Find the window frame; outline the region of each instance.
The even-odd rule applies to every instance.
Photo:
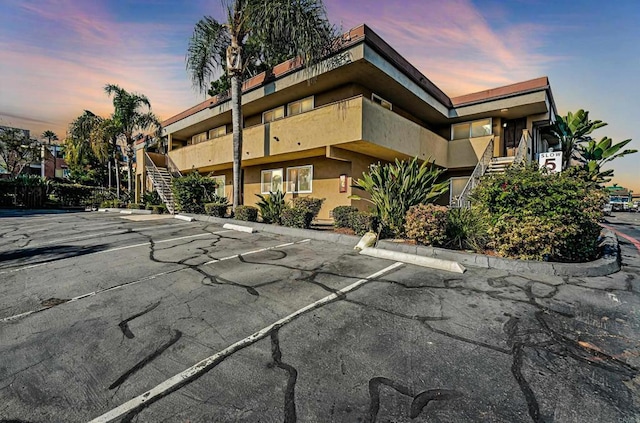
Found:
[[[392,103],[375,93],[372,93],[372,97],[371,98],[372,102],[373,102],[388,110],[392,111],[393,107]],[[389,106],[387,108],[386,104],[387,105]]]
[[[450,130],[450,139],[451,141],[459,139],[465,139],[478,138],[484,136],[489,136],[493,135],[493,117],[478,119],[472,121],[468,121],[462,122],[456,124],[452,124]],[[489,120],[489,127],[492,129],[490,134],[483,135],[476,137],[472,137],[472,131],[473,123],[481,122],[482,121]],[[468,125],[468,138],[454,138],[454,128],[463,125]]]
[[[273,122],[281,119],[285,118],[285,107],[284,105],[271,109],[267,110],[262,113],[262,124]],[[274,112],[274,116],[275,116],[275,112],[279,110],[282,110],[282,115],[283,116],[274,118],[273,120],[265,121],[265,116],[267,113]]]
[[[308,194],[313,193],[313,165],[309,164],[309,165],[294,166],[286,168],[286,175],[287,179],[286,184],[287,192],[294,194]],[[309,168],[310,170],[309,190],[288,190],[291,185],[290,176],[289,174],[290,170],[302,169],[305,168]],[[296,187],[299,188],[300,184],[299,185],[299,178],[296,182]]]
[[[203,132],[192,135],[190,141],[191,141],[190,145],[193,145],[206,141],[208,136],[208,131]],[[194,139],[197,137],[203,136],[201,135],[204,135],[204,138],[196,142]]]
[[[315,99],[313,95],[288,103],[287,106],[287,116],[294,116],[313,110],[315,107]],[[298,102],[301,106],[300,109],[301,111],[298,113],[291,113],[291,106],[297,104]],[[302,106],[303,102],[307,100],[311,100],[311,108],[307,110],[302,110]]]
[[[208,131],[207,132],[208,139],[213,139],[221,137],[227,135],[227,125],[222,125],[211,129]],[[211,136],[211,134],[213,131],[217,131],[222,129],[224,129],[224,133],[222,134]]]
[[[264,177],[265,173],[269,172],[273,173],[275,171],[280,171],[282,180],[280,184],[281,184],[280,191],[284,193],[286,192],[285,189],[284,172],[285,172],[284,168],[272,168],[274,169],[269,169],[261,170],[261,175],[260,188],[261,194],[270,194],[270,192],[275,192],[273,191],[264,191],[263,189],[265,184],[264,179]],[[272,182],[270,182],[271,187],[272,186]],[[272,174],[272,178],[273,180],[273,176]]]

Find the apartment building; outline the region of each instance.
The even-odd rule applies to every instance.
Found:
[[[535,155],[550,148],[540,131],[554,119],[556,110],[548,79],[544,77],[453,98],[449,97],[367,26],[363,24],[344,35],[339,59],[312,78],[292,60],[279,65],[270,72],[261,74],[245,82],[242,101],[244,123],[242,161],[243,177],[243,204],[256,204],[258,194],[281,190],[289,197],[310,196],[326,199],[318,219],[330,219],[329,211],[339,205],[354,205],[366,209],[367,203],[350,199],[352,181],[356,180],[374,163],[413,158],[430,159],[443,168],[451,182],[451,201],[463,192],[469,178],[488,158],[535,159]],[[147,154],[140,148],[137,152],[137,162],[173,168],[184,173],[194,170],[217,178],[221,183],[220,193],[232,199],[232,161],[231,106],[229,96],[216,96],[161,123],[167,139],[166,155]],[[137,196],[149,184],[147,166],[137,166]]]

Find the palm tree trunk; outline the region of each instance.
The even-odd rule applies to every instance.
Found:
[[[132,177],[133,171],[132,167],[133,153],[133,143],[127,143],[127,147],[128,167],[127,171],[128,173],[128,187],[129,197],[131,200],[132,188]]]
[[[231,76],[231,92],[232,116],[233,138],[233,204],[232,208],[234,212],[236,207],[242,203],[241,198],[242,192],[241,179],[242,141],[242,112],[241,108],[242,94],[242,86],[240,73],[234,71]]]

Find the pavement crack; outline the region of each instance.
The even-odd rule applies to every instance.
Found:
[[[543,421],[541,418],[539,405],[535,395],[529,384],[523,375],[522,370],[524,351],[524,346],[519,343],[515,343],[513,347],[513,359],[511,369],[512,374],[518,384],[527,404],[529,415],[534,423],[539,423]]]
[[[399,393],[407,397],[412,398],[412,402],[410,410],[410,418],[413,419],[417,418],[428,404],[430,402],[434,400],[452,400],[460,397],[464,394],[454,390],[444,389],[434,389],[423,391],[417,394],[411,389],[399,383],[387,378],[381,377],[374,377],[369,382],[369,388],[370,402],[369,413],[365,421],[368,423],[376,423],[380,407],[380,388],[382,384],[393,389]]]
[[[127,323],[148,313],[153,310],[159,306],[161,302],[160,301],[148,307],[144,310],[126,319],[121,321],[118,325],[124,336],[130,339],[134,338],[135,336],[131,331]]]
[[[159,347],[153,352],[149,355],[137,363],[130,369],[123,374],[114,382],[107,388],[110,390],[112,390],[118,387],[122,384],[131,376],[162,354],[166,350],[177,342],[182,336],[182,332],[176,329],[173,333],[169,341]]]
[[[279,339],[279,328],[272,331],[270,335],[271,341],[271,350],[272,358],[276,366],[289,374],[285,391],[284,406],[284,423],[294,423],[297,421],[295,400],[295,389],[298,373],[296,369],[292,366],[283,362]]]

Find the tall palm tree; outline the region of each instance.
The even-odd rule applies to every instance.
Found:
[[[241,192],[240,178],[241,170],[242,136],[242,119],[241,102],[243,77],[251,58],[246,56],[245,45],[250,40],[262,46],[263,57],[259,59],[269,63],[277,57],[276,52],[286,52],[286,57],[297,57],[309,70],[319,63],[331,50],[335,32],[333,27],[329,24],[322,0],[225,0],[224,4],[227,12],[226,22],[221,23],[208,16],[199,21],[189,42],[186,59],[186,66],[194,85],[203,93],[207,91],[210,79],[222,70],[226,70],[231,80],[231,95],[233,138],[233,210],[240,204]]]
[[[128,160],[128,190],[131,195],[133,187],[132,183],[133,179],[132,164],[134,156],[134,132],[146,130],[150,128],[159,126],[159,121],[155,115],[151,112],[151,105],[147,97],[143,94],[131,93],[115,84],[107,84],[104,88],[107,95],[112,97],[114,109],[113,119],[120,128],[120,133],[125,139],[127,148],[126,152]]]
[[[102,119],[98,125],[91,131],[90,138],[92,149],[99,160],[108,162],[110,169],[112,159],[115,172],[116,192],[117,198],[120,198],[120,178],[119,165],[120,161],[118,157],[117,142],[118,138],[122,132],[122,128],[116,120],[114,116],[109,117],[111,118]],[[112,186],[111,181],[111,170],[109,170],[109,190]]]
[[[47,130],[43,132],[42,137],[43,138],[47,139],[49,147],[51,146],[53,141],[55,141],[59,140],[58,136],[51,130]],[[57,150],[54,150],[52,156],[53,154],[54,166],[54,176],[55,178],[55,173],[57,166]],[[46,156],[43,157],[43,163],[46,159]],[[44,166],[43,168],[43,177],[44,175]]]

